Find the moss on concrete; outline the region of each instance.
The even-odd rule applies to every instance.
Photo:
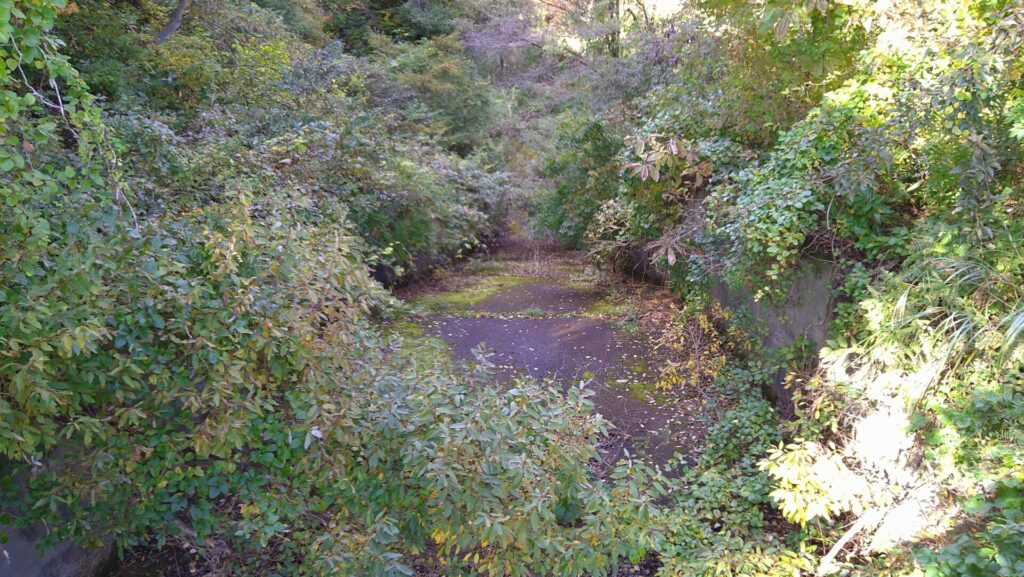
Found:
[[[501,275],[499,276],[485,276],[470,285],[455,291],[428,294],[413,300],[410,304],[425,313],[458,313],[465,312],[504,289],[534,282],[538,282],[536,278],[525,276]]]

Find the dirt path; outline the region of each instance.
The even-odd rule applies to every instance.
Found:
[[[663,462],[678,451],[692,459],[701,444],[704,429],[699,403],[676,392],[667,394],[656,386],[660,363],[653,337],[633,320],[635,313],[627,299],[593,277],[577,255],[528,256],[520,254],[511,258],[483,261],[465,268],[457,279],[457,286],[428,291],[409,300],[421,313],[418,324],[426,334],[443,339],[457,358],[472,362],[475,358],[473,350],[485,345],[497,367],[499,379],[526,377],[548,380],[565,387],[583,382],[594,392],[595,409],[614,425],[612,433],[603,443],[607,464],[619,460],[627,448],[631,454],[643,453],[656,462]]]

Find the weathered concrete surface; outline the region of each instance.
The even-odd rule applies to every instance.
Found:
[[[756,324],[763,328],[762,343],[766,348],[776,348],[792,345],[802,336],[819,348],[825,343],[833,313],[832,278],[835,272],[835,264],[804,257],[799,263],[784,301],[779,303],[755,301],[747,289],[731,290],[722,283],[715,283],[712,288],[712,295],[723,307],[748,308]],[[784,375],[780,375],[771,391],[766,391],[784,414],[790,411],[792,404],[791,394],[783,385]]]
[[[41,555],[36,548],[36,543],[45,535],[45,529],[41,527],[20,530],[7,526],[0,525],[0,532],[6,533],[9,539],[2,547],[6,554],[0,553],[0,577],[94,577],[101,574],[113,560],[113,546],[109,543],[103,547],[91,548],[83,548],[66,542],[60,544]]]
[[[561,284],[550,280],[538,280],[538,281],[503,289],[470,310],[476,310],[489,313],[514,313],[532,309],[546,313],[565,314],[582,311],[594,305],[604,296],[603,292],[595,290],[586,290]]]
[[[550,378],[565,382],[579,381],[586,373],[601,378],[625,371],[625,365],[643,359],[647,352],[638,338],[629,338],[603,320],[582,318],[510,318],[434,317],[424,322],[424,328],[430,333],[445,339],[457,355],[472,360],[471,350],[483,342],[494,352],[493,362],[510,373],[538,378]]]
[[[488,316],[429,316],[419,322],[425,333],[442,338],[459,359],[474,361],[473,350],[483,343],[493,355],[489,360],[497,366],[497,378],[529,377],[554,381],[564,386],[572,386],[586,380],[597,412],[614,425],[611,435],[601,443],[607,464],[614,463],[628,451],[632,454],[644,453],[657,462],[665,462],[678,451],[693,460],[702,444],[705,430],[700,402],[686,395],[695,391],[676,391],[668,396],[652,386],[658,374],[647,367],[652,362],[654,343],[646,336],[621,330],[608,320],[580,316],[605,295],[600,290],[568,285],[551,278],[505,288],[473,306],[467,314],[486,312]],[[550,316],[534,318],[516,315],[529,310],[540,311]]]

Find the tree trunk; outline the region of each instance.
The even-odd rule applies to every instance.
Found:
[[[167,40],[175,33],[182,23],[183,14],[187,4],[187,0],[178,0],[178,4],[171,14],[171,19],[164,28],[160,30],[154,38],[153,43],[157,45],[161,44]]]

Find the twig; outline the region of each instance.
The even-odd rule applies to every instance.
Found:
[[[821,560],[815,573],[815,577],[822,577],[836,572],[839,568],[832,563],[840,551],[860,532],[869,526],[873,526],[878,524],[888,511],[888,507],[880,509],[876,508],[866,512],[846,531]]]

